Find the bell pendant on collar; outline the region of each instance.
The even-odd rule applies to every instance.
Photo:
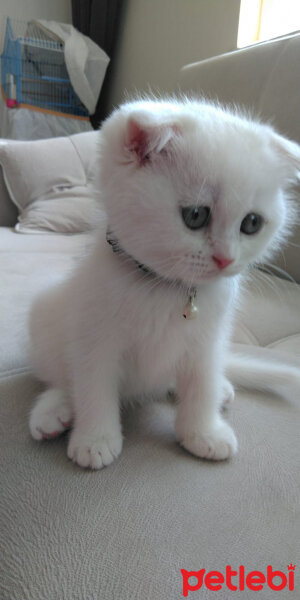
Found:
[[[195,301],[196,294],[192,295],[190,295],[187,303],[184,308],[183,315],[185,319],[189,320],[197,318],[198,314],[198,308],[196,305],[194,301]]]

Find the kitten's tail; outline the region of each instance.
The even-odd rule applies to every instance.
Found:
[[[296,360],[293,363],[293,358],[288,355],[282,355],[276,351],[270,349],[247,346],[239,344],[232,344],[233,351],[229,358],[226,368],[226,373],[229,379],[236,388],[256,389],[255,390],[270,392],[293,401],[300,398],[300,364],[298,367]]]

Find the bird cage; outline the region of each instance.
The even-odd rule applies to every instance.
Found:
[[[8,107],[27,106],[77,116],[88,117],[88,111],[73,90],[66,68],[64,54],[64,45],[58,37],[47,29],[40,23],[36,21],[25,22],[7,18],[3,53],[1,57],[1,75],[2,93]]]

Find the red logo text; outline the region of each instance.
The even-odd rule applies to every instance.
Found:
[[[198,571],[189,571],[181,569],[183,589],[182,587],[183,596],[187,597],[190,592],[199,590],[203,587],[213,591],[219,591],[225,588],[232,591],[243,591],[247,589],[254,591],[260,591],[267,587],[274,591],[279,591],[286,589],[293,592],[295,583],[294,578],[295,565],[291,563],[287,567],[287,574],[280,570],[274,570],[271,565],[267,565],[266,573],[256,570],[247,573],[243,565],[239,566],[238,570],[234,570],[230,565],[226,566],[225,574],[218,571],[212,571],[206,572],[206,568]]]

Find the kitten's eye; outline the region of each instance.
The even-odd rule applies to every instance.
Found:
[[[199,229],[204,227],[208,224],[210,217],[210,207],[200,206],[198,207],[186,207],[182,208],[182,218],[186,226],[190,229],[194,230]]]
[[[247,235],[251,235],[256,233],[262,228],[263,224],[264,221],[262,216],[258,214],[253,213],[249,213],[243,220],[241,224],[240,231]]]

